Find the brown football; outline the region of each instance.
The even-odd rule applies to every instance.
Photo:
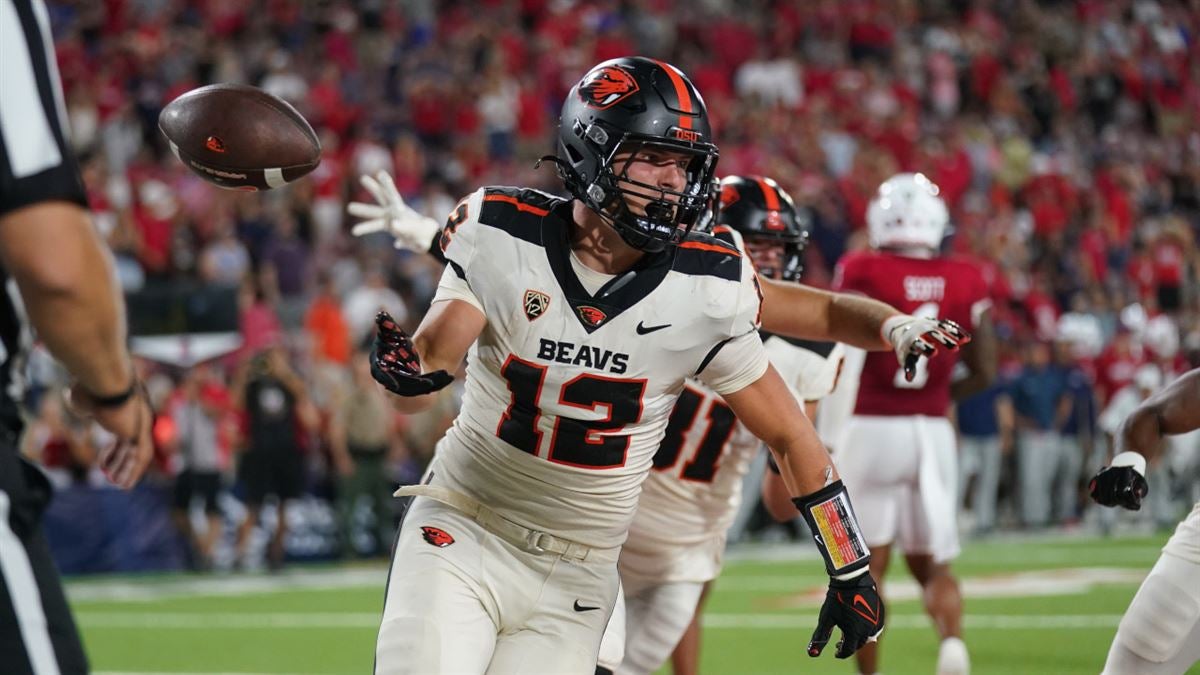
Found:
[[[158,123],[172,150],[184,164],[204,179],[223,188],[250,191],[277,188],[310,172],[319,165],[321,150],[319,139],[310,125],[290,104],[255,87],[237,84],[215,84],[189,91],[170,102],[160,113]]]

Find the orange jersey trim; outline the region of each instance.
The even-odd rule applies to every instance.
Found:
[[[737,257],[741,257],[740,252],[721,246],[714,245],[701,242],[684,242],[678,245],[680,248],[700,250],[726,254]]]
[[[498,201],[512,204],[520,211],[531,213],[540,216],[546,216],[549,212],[548,210],[533,206],[519,201],[517,198],[505,195],[500,195],[485,195],[484,201],[494,202]]]

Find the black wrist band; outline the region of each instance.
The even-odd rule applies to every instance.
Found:
[[[870,558],[870,551],[862,535],[846,490],[840,479],[815,492],[792,500],[806,521],[825,562],[828,574],[832,577],[845,577],[868,567]]]
[[[139,382],[137,378],[133,377],[131,383],[127,389],[121,393],[109,396],[98,396],[89,392],[91,397],[93,406],[99,408],[114,408],[123,405],[136,395],[139,389]]]

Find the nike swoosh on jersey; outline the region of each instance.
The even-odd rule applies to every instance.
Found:
[[[637,334],[644,335],[670,327],[673,324],[666,324],[648,327],[644,326],[643,322],[640,321],[636,327]]]
[[[578,600],[575,600],[574,605],[574,611],[578,612],[582,612],[593,611],[601,608],[598,606],[584,606],[580,604]]]

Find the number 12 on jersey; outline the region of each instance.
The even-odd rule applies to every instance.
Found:
[[[562,384],[558,398],[558,405],[591,411],[606,410],[605,418],[598,420],[583,420],[560,415],[556,417],[547,457],[548,461],[589,469],[602,469],[619,467],[625,464],[630,438],[629,434],[613,433],[639,421],[642,415],[646,379],[622,379],[583,373]],[[547,367],[510,355],[500,370],[511,394],[509,406],[501,416],[496,432],[498,438],[525,452],[537,456],[543,435],[537,424],[542,414],[542,400]]]

